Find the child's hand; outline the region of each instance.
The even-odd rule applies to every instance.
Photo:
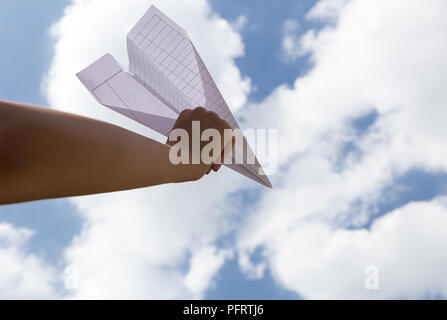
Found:
[[[233,129],[226,121],[222,119],[215,113],[207,110],[202,107],[196,107],[194,110],[186,109],[181,112],[172,130],[177,129],[183,129],[187,131],[189,138],[189,149],[190,151],[189,164],[178,164],[185,167],[185,180],[197,180],[204,176],[203,175],[208,174],[211,170],[218,171],[221,166],[221,163],[218,164],[214,163],[204,163],[202,157],[200,157],[200,164],[192,164],[192,137],[193,139],[192,130],[192,121],[200,121],[200,131],[199,140],[203,131],[210,128],[214,128],[220,133],[221,143],[221,148],[220,153],[216,157],[216,161],[220,156],[222,162],[224,157],[223,152],[224,148],[229,141],[225,141],[224,130],[227,129]],[[208,141],[199,141],[201,155],[203,147],[209,143]],[[167,143],[167,144],[171,146],[175,145],[178,141],[169,141],[169,137]]]

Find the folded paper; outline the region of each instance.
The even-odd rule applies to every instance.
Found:
[[[100,104],[104,105],[164,135],[168,136],[180,112],[185,109],[192,109],[199,106],[216,113],[225,120],[235,129],[240,129],[238,124],[193,44],[184,30],[154,6],[152,6],[130,31],[127,37],[127,47],[129,59],[129,69],[127,73],[110,54],[106,54],[81,71],[77,75],[79,79]],[[261,184],[271,188],[271,184],[244,137],[244,156],[234,155],[232,163],[224,165]],[[255,159],[254,163],[247,163],[246,159],[251,156]]]

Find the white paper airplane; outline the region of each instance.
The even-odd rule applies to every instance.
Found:
[[[126,72],[110,54],[105,55],[77,74],[80,80],[98,102],[164,135],[168,136],[180,112],[185,109],[193,109],[199,105],[216,113],[230,124],[233,129],[240,129],[238,124],[197,51],[185,31],[153,5],[145,14],[132,29],[127,36],[127,47],[129,59],[129,72]],[[231,164],[223,163],[228,167],[265,186],[273,187],[244,137],[244,155],[240,157],[234,155]],[[251,155],[256,160],[250,164],[245,160]]]

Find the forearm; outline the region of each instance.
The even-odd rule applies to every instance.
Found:
[[[0,101],[0,164],[0,203],[8,203],[48,198],[71,196],[106,192],[136,188],[186,180],[181,167],[172,165],[169,159],[169,146],[139,135],[119,127],[100,121],[48,109]]]

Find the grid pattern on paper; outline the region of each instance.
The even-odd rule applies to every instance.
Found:
[[[128,43],[129,48],[130,72],[137,76],[148,87],[154,91],[170,104],[177,112],[197,106],[202,106],[209,110],[216,112],[219,116],[227,121],[234,128],[239,128],[222,96],[214,82],[202,60],[189,39],[184,36],[158,15],[154,14],[143,24],[138,32]]]

